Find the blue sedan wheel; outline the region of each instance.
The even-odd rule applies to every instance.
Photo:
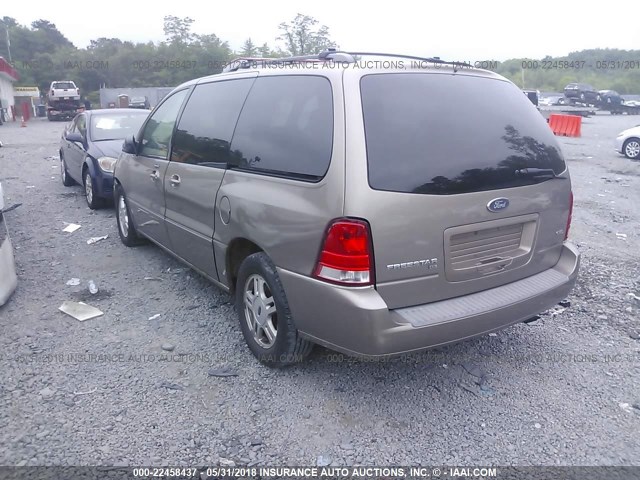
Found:
[[[86,200],[88,205],[90,209],[97,209],[101,208],[104,204],[103,199],[96,196],[95,193],[94,183],[89,170],[86,170],[84,176],[83,180],[85,192]]]

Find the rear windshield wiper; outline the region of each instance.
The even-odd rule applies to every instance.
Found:
[[[553,169],[533,168],[522,168],[515,171],[516,176],[529,176],[535,179],[552,178],[563,179],[567,179],[567,177],[561,175],[557,175]]]

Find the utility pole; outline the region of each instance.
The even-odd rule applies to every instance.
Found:
[[[4,24],[6,36],[6,40],[8,55],[8,59],[10,64],[12,64],[12,60],[10,46],[10,38],[9,33],[8,26],[4,21],[0,20],[0,23]]]

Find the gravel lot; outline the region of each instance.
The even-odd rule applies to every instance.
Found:
[[[320,465],[441,465],[640,465],[640,344],[639,305],[628,294],[640,295],[640,165],[614,153],[611,144],[618,131],[640,123],[640,117],[602,115],[584,120],[582,138],[560,138],[573,177],[575,204],[571,237],[583,254],[581,274],[569,308],[547,311],[536,324],[514,326],[497,334],[386,363],[358,362],[317,346],[307,363],[276,372],[258,364],[246,348],[228,296],[154,246],[127,249],[119,241],[113,209],[89,211],[79,187],[64,188],[60,182],[57,147],[64,124],[32,119],[24,129],[11,122],[0,127],[0,175],[8,205],[22,204],[6,215],[15,249],[20,285],[9,303],[0,309],[0,465],[122,465],[159,464]],[[57,310],[64,300],[86,301],[105,312],[104,316],[81,323]],[[214,377],[210,369],[229,368],[238,376]],[[61,231],[70,222],[83,226],[73,234]],[[88,246],[87,239],[108,234],[108,239]],[[98,295],[88,293],[89,279],[99,287]],[[81,279],[78,286],[65,285],[73,277]]]

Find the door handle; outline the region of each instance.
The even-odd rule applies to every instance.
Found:
[[[154,181],[158,180],[160,176],[158,171],[156,170],[154,170],[150,175],[151,179]]]
[[[173,174],[170,179],[170,183],[174,186],[179,185],[181,182],[180,176],[176,174]]]

